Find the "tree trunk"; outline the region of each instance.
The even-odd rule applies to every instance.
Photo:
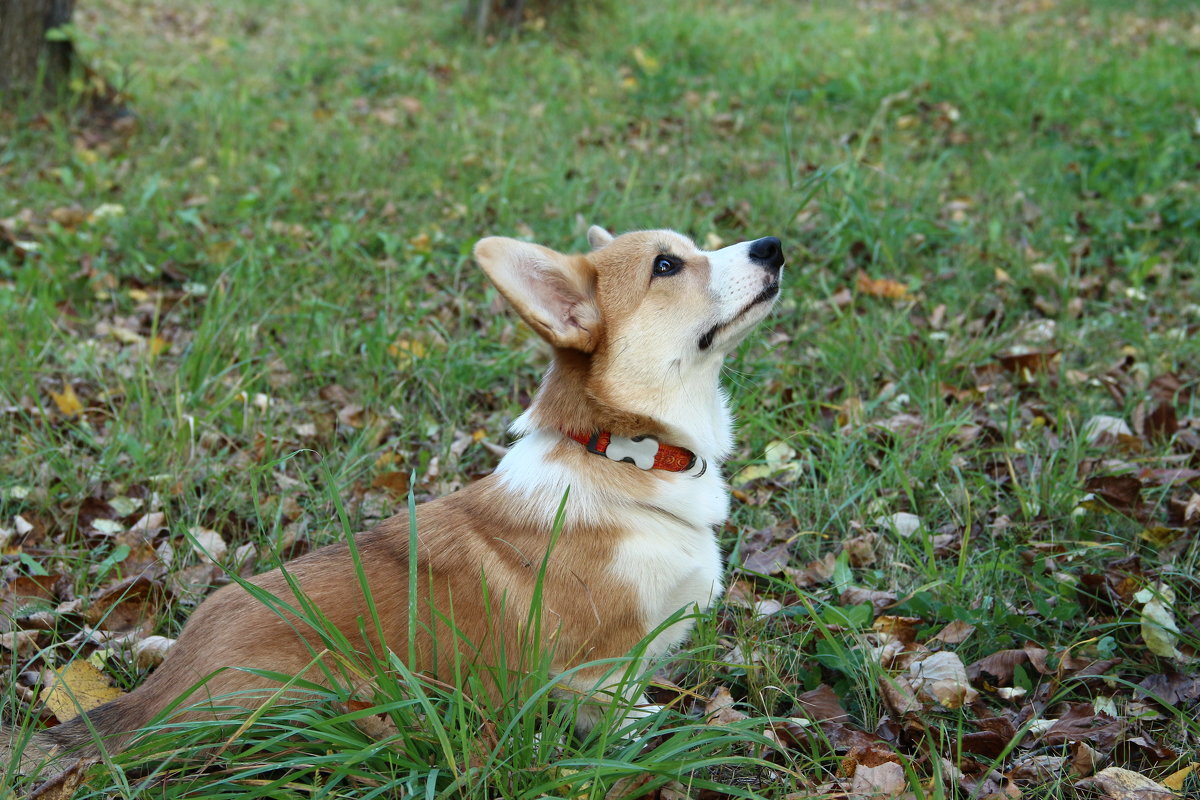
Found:
[[[70,41],[46,41],[46,34],[50,30],[70,22],[75,0],[0,0],[0,92],[36,90],[40,87],[54,92],[68,77],[73,57],[73,50]]]

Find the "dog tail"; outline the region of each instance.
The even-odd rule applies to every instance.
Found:
[[[102,751],[112,754],[122,751],[162,707],[144,686],[138,689],[48,729],[37,731],[26,739],[9,727],[0,728],[0,763],[6,770],[14,766],[18,773],[27,774],[40,767],[49,774],[55,774],[76,759],[93,759],[99,757]]]

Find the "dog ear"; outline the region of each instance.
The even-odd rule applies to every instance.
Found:
[[[589,243],[593,250],[601,247],[611,242],[614,237],[605,229],[597,225],[592,225],[587,232],[587,236]]]
[[[504,296],[535,331],[554,346],[590,353],[596,348],[601,325],[601,315],[594,296],[594,271],[585,257],[564,255],[542,246],[502,237],[488,237],[479,241],[474,248],[475,259]]]

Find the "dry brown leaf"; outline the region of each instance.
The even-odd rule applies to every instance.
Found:
[[[846,540],[842,544],[843,550],[847,553],[850,565],[856,568],[861,568],[873,565],[876,561],[876,553],[880,538],[878,534],[871,532],[867,532]]]
[[[929,641],[939,641],[950,645],[959,644],[966,640],[975,630],[975,626],[960,620],[954,620],[949,623],[940,631],[931,637]]]
[[[705,721],[712,725],[727,725],[749,719],[747,715],[735,709],[735,702],[728,688],[720,685],[711,695],[706,702],[704,708]]]
[[[918,696],[923,696],[948,709],[955,709],[971,703],[978,697],[978,693],[970,685],[965,667],[957,654],[949,651],[940,651],[910,665],[909,679]]]
[[[653,797],[652,791],[645,788],[648,784],[657,780],[659,776],[648,771],[634,775],[628,775],[616,781],[605,795],[605,800],[646,800]]]
[[[73,718],[83,711],[88,711],[121,696],[123,692],[112,685],[108,678],[94,666],[82,659],[71,662],[64,667],[54,671],[55,677],[44,700],[46,707],[50,709],[61,723]]]
[[[743,556],[742,566],[745,571],[765,575],[774,575],[780,573],[788,565],[790,556],[788,543],[784,542],[766,549],[754,549]]]
[[[869,296],[893,300],[906,298],[909,294],[908,287],[904,284],[894,280],[885,278],[879,279],[873,279],[864,272],[858,271],[856,278],[856,289],[859,294],[864,294]]]
[[[215,531],[198,527],[191,527],[189,531],[193,550],[204,560],[216,564],[222,562],[228,552],[228,546],[220,534]]]
[[[859,764],[854,772],[851,787],[851,794],[869,797],[896,797],[904,793],[908,788],[908,782],[903,767],[896,762],[886,762],[873,767]]]
[[[38,649],[37,638],[39,631],[35,630],[15,630],[0,634],[0,647],[13,652],[17,657],[22,659],[27,658]]]
[[[880,676],[878,684],[884,703],[891,714],[901,719],[907,715],[918,713],[924,710],[924,706],[917,697],[909,680],[903,675],[890,676],[885,673]]]
[[[1104,757],[1093,748],[1085,742],[1078,741],[1070,744],[1070,751],[1071,772],[1078,777],[1088,777],[1094,774],[1097,767],[1104,761]]]
[[[1091,478],[1085,484],[1085,491],[1091,493],[1109,507],[1118,511],[1128,513],[1135,510],[1141,500],[1142,483],[1138,478],[1127,475],[1118,475],[1114,476],[1099,476]]]
[[[1122,418],[1105,415],[1096,415],[1089,419],[1083,427],[1083,437],[1090,445],[1103,446],[1117,442],[1124,436],[1132,436],[1133,432],[1127,423]]]
[[[1169,706],[1180,706],[1191,702],[1200,697],[1200,678],[1191,675],[1177,672],[1146,676],[1138,685],[1140,690],[1134,696],[1141,697],[1150,697]]]
[[[1092,777],[1076,782],[1077,787],[1095,787],[1114,800],[1172,800],[1176,796],[1170,789],[1139,773],[1118,767],[1108,767]]]
[[[890,591],[872,590],[861,587],[849,586],[841,594],[838,601],[845,605],[871,604],[875,614],[879,614],[897,602],[898,598],[896,594]]]
[[[91,602],[84,611],[84,619],[91,625],[110,632],[123,633],[138,631],[148,635],[155,625],[157,614],[166,599],[162,584],[143,575],[137,575],[102,590],[91,598]]]
[[[845,722],[849,720],[849,715],[842,706],[838,697],[831,687],[825,684],[820,684],[817,688],[801,694],[796,698],[797,710],[793,712],[791,716],[805,716],[816,722]]]
[[[1080,741],[1085,741],[1103,752],[1109,751],[1121,737],[1125,729],[1125,723],[1106,714],[1096,712],[1091,703],[1073,703],[1068,705],[1066,713],[1056,720],[1048,720],[1051,724],[1040,737],[1045,745],[1054,746]]]
[[[921,619],[917,617],[912,617],[889,615],[881,615],[873,621],[872,628],[878,635],[881,642],[896,641],[905,646],[914,645],[916,634],[916,628],[921,623]]]
[[[409,474],[401,471],[388,471],[377,474],[372,480],[371,487],[385,492],[395,498],[401,498],[407,496],[409,489]]]
[[[821,559],[812,561],[802,568],[785,567],[784,572],[797,588],[803,589],[812,587],[828,581],[832,576],[836,567],[836,556],[832,551],[828,551]]]
[[[1057,350],[1048,350],[1046,351],[1024,351],[998,355],[997,359],[1005,371],[1016,374],[1028,382],[1034,374],[1047,371],[1054,362],[1061,351]]]
[[[175,644],[175,639],[154,635],[137,640],[133,645],[132,650],[135,661],[139,668],[144,669],[160,664],[165,658],[169,650]]]
[[[1067,761],[1066,757],[1043,754],[1033,754],[1017,761],[1008,772],[1008,777],[1014,780],[1042,783],[1051,781],[1060,776],[1064,770]]]
[[[1000,686],[1007,686],[1011,684],[1015,669],[1018,665],[1022,666],[1031,662],[1031,653],[1026,649],[1007,649],[998,651],[971,664],[968,668],[968,675],[973,682],[979,680],[985,674],[991,677],[991,682]],[[1046,653],[1043,649],[1040,654],[1043,664]]]
[[[983,730],[964,734],[960,739],[959,743],[963,752],[981,756],[993,760],[999,757],[1011,740],[1011,736],[1007,737],[994,730]]]
[[[99,763],[99,759],[76,759],[71,762],[60,772],[48,780],[42,783],[27,796],[28,800],[71,800],[79,787],[83,784],[88,769]]]

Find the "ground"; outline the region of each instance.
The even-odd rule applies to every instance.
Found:
[[[1200,99],[1195,78],[1200,16],[1188,2],[603,3],[577,20],[533,19],[517,33],[484,40],[443,4],[292,2],[282,10],[221,1],[100,0],[79,4],[74,35],[90,70],[69,88],[74,105],[47,112],[6,102],[0,111],[0,535],[4,574],[0,636],[4,723],[28,730],[76,713],[71,697],[133,688],[207,591],[406,508],[411,473],[416,500],[443,494],[492,469],[547,360],[542,346],[505,307],[467,255],[480,235],[521,235],[563,250],[584,248],[586,228],[676,227],[709,246],[774,234],[786,243],[786,291],[773,317],[731,362],[726,379],[739,420],[739,450],[727,469],[737,500],[722,540],[729,555],[731,592],[650,690],[672,708],[651,723],[659,735],[578,742],[543,734],[544,695],[532,679],[521,704],[479,711],[452,689],[386,679],[371,698],[330,697],[306,711],[279,709],[246,731],[208,726],[79,774],[78,796],[398,796],[416,792],[470,797],[799,796],[815,793],[1123,797],[1200,786],[1189,772],[1197,740],[1200,517]],[[218,758],[191,741],[230,742]]]

